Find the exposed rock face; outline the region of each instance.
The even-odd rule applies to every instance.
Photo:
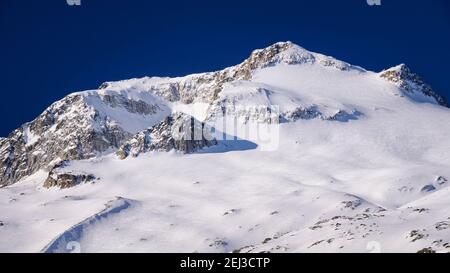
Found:
[[[212,136],[208,134],[208,130],[204,127],[204,123],[200,122],[192,117],[181,113],[177,113],[168,117],[167,117],[160,123],[152,127],[137,134],[120,147],[116,154],[122,159],[124,159],[130,155],[135,157],[142,153],[150,151],[164,151],[177,150],[187,154],[203,148],[212,146],[217,144],[217,142]]]
[[[447,100],[433,91],[430,86],[423,82],[421,78],[416,74],[411,72],[411,71],[405,64],[401,64],[397,66],[380,72],[380,77],[384,78],[389,81],[397,85],[406,91],[410,93],[418,92],[430,97],[434,98],[439,104],[443,106],[448,107]]]
[[[47,109],[33,121],[24,125],[10,134],[8,138],[1,140],[0,145],[0,185],[6,185],[11,184],[28,175],[32,174],[42,168],[51,168],[57,162],[64,160],[73,160],[90,158],[112,149],[116,149],[134,134],[124,129],[105,113],[89,104],[92,96],[81,94],[73,94],[55,103]],[[148,104],[142,101],[129,100],[121,96],[103,96],[105,104],[111,107],[120,107],[128,112],[151,116],[158,110],[158,106]]]
[[[363,114],[356,110],[349,112],[342,110],[338,110],[337,112],[330,114],[323,113],[319,110],[317,106],[312,106],[307,108],[301,107],[297,108],[293,111],[286,112],[281,114],[281,121],[295,121],[301,119],[307,120],[312,119],[318,118],[323,120],[338,121],[345,122],[349,120],[354,120],[359,119],[357,118]]]
[[[85,183],[93,181],[96,179],[94,175],[68,172],[64,172],[63,168],[66,166],[67,161],[62,161],[55,166],[50,172],[47,178],[44,182],[43,187],[48,188],[52,187],[67,188],[72,187],[82,183]]]
[[[135,113],[139,114],[146,115],[156,114],[158,110],[158,105],[151,105],[141,100],[135,100],[129,99],[124,96],[111,95],[105,94],[101,99],[109,106],[113,108],[122,107],[131,113]]]
[[[56,174],[51,172],[48,177],[44,182],[43,186],[47,188],[53,187],[56,186],[60,188],[67,188],[72,187],[79,184],[89,182],[95,180],[95,176],[86,174],[80,174],[62,173]]]

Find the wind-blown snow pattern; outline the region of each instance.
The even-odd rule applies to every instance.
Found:
[[[0,252],[67,252],[71,241],[79,244],[81,252],[327,252],[449,252],[450,247],[450,112],[446,100],[403,64],[380,72],[373,72],[306,49],[289,42],[280,42],[264,49],[256,50],[241,64],[218,71],[173,78],[149,77],[104,83],[98,89],[73,93],[53,104],[34,120],[25,124],[0,141],[0,219]],[[192,128],[210,128],[226,136],[226,140],[203,137],[196,140],[177,140],[172,134],[181,130],[174,125],[189,121],[182,135],[188,134]],[[277,127],[276,134],[271,135],[272,146],[267,150],[265,140],[250,137],[245,130],[255,122],[260,125]],[[221,127],[222,123],[235,125]]]

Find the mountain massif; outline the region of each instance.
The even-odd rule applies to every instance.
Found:
[[[32,121],[24,124],[0,141],[0,251],[66,252],[68,243],[76,242],[84,252],[139,251],[273,252],[450,251],[450,187],[450,112],[446,100],[403,64],[376,73],[303,48],[290,42],[280,42],[266,48],[253,51],[242,63],[222,70],[174,78],[148,77],[103,83],[98,89],[73,93],[54,103]]]

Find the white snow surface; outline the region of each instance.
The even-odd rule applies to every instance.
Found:
[[[68,252],[67,239],[79,242],[81,252],[258,252],[263,251],[284,252],[414,252],[429,247],[437,251],[450,251],[450,110],[435,103],[401,95],[403,91],[374,72],[357,69],[345,71],[313,63],[290,65],[280,63],[256,70],[250,81],[236,81],[225,84],[219,98],[241,105],[279,105],[282,112],[315,105],[323,113],[333,114],[341,110],[361,113],[357,118],[344,121],[310,119],[280,124],[278,148],[266,152],[254,147],[228,146],[211,147],[192,154],[153,152],[122,160],[112,154],[70,163],[64,170],[92,174],[99,180],[66,189],[41,187],[47,173],[42,171],[0,190],[0,252]],[[175,80],[167,78],[147,78],[116,82],[110,92],[121,92],[134,99],[163,105],[148,86]],[[137,132],[163,116],[136,117],[104,108],[107,113],[131,132]],[[202,104],[185,105],[167,102],[163,115],[169,110],[186,112],[201,119],[205,117],[206,106]],[[29,134],[28,141],[36,141]]]

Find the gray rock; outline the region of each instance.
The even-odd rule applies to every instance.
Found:
[[[82,183],[93,182],[96,178],[93,174],[87,174],[67,172],[64,171],[64,168],[67,162],[68,161],[63,161],[56,165],[50,172],[47,178],[44,182],[43,187],[48,188],[52,187],[67,188],[72,187]]]
[[[55,163],[64,160],[73,160],[91,158],[112,148],[116,149],[127,139],[133,135],[124,130],[106,116],[101,114],[98,110],[86,103],[86,97],[78,94],[68,96],[62,100],[55,103],[47,109],[33,121],[25,124],[11,133],[8,137],[0,142],[0,185],[4,186],[14,183],[24,177],[32,174],[40,169],[51,169]],[[135,108],[143,107],[139,104]]]
[[[430,192],[436,190],[435,186],[434,186],[430,184],[429,185],[425,185],[421,190],[421,192]]]
[[[439,185],[443,185],[447,183],[448,181],[445,177],[441,176],[440,176],[436,178],[436,183]]]
[[[209,131],[204,128],[205,124],[197,120],[192,117],[182,113],[176,113],[168,117],[158,124],[137,134],[121,146],[117,152],[117,155],[122,159],[124,159],[131,155],[131,156],[135,157],[142,153],[145,153],[151,151],[164,151],[177,150],[186,153],[191,153],[205,147],[209,147],[217,144],[219,142],[207,133]]]

